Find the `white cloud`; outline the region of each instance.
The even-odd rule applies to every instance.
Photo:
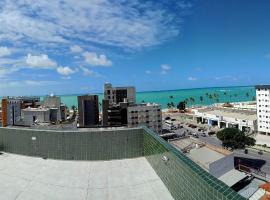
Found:
[[[9,48],[2,46],[0,46],[0,57],[8,56],[11,55],[11,50]]]
[[[151,71],[150,70],[146,70],[145,73],[147,74],[151,74]]]
[[[70,69],[72,68],[65,66],[67,67],[58,67],[57,70],[58,73],[64,76],[68,76],[77,72],[76,70]]]
[[[95,74],[93,70],[88,70],[90,69],[80,66],[82,67],[80,67],[83,72],[84,75],[87,76],[94,76]]]
[[[79,53],[83,51],[83,49],[78,45],[74,45],[70,47],[71,52],[74,53]]]
[[[34,43],[47,46],[53,43],[59,43],[69,45],[71,41],[78,40],[98,45],[115,46],[130,49],[139,49],[159,44],[179,35],[183,16],[186,12],[191,7],[190,3],[185,3],[185,1],[148,1],[143,3],[139,0],[127,1],[94,0],[89,3],[88,1],[68,0],[69,1],[55,0],[38,1],[34,0],[1,0],[0,5],[0,22],[1,26],[0,33],[0,41],[11,41],[22,42],[23,44]],[[170,7],[174,7],[174,12],[171,11]]]
[[[85,59],[85,62],[93,66],[111,66],[112,64],[112,62],[106,57],[107,56],[103,54],[99,55],[97,53],[93,52],[84,52],[83,55]]]
[[[22,85],[37,86],[41,86],[56,85],[60,83],[56,81],[38,81],[30,80],[26,80],[21,82]]]
[[[12,67],[1,67],[0,65],[0,78],[6,77],[7,76],[19,70],[19,68],[14,67],[10,66]]]
[[[40,56],[36,56],[29,54],[28,54],[26,58],[26,63],[29,67],[36,68],[42,68],[44,69],[53,68],[57,67],[57,63],[51,60],[48,56],[49,55],[44,54],[38,55]]]
[[[188,76],[188,80],[191,81],[196,81],[198,79],[195,77],[190,76],[189,78]]]
[[[39,86],[43,86],[56,85],[60,84],[59,82],[55,81],[39,81],[29,80],[26,80],[22,81],[8,81],[0,82],[0,88],[6,89],[11,88],[23,88],[27,86],[32,86],[30,87]]]
[[[162,64],[161,67],[161,74],[164,75],[169,74],[167,73],[171,70],[171,66],[167,64]]]
[[[166,64],[162,64],[161,67],[161,69],[167,71],[171,69],[171,66],[170,66]]]
[[[99,78],[104,78],[104,76],[98,73],[94,72],[94,71],[82,66],[80,66],[80,68],[82,71],[84,76],[92,77]]]

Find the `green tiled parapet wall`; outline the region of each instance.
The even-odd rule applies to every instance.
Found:
[[[94,131],[90,132],[84,131],[65,131],[43,130],[22,129],[12,128],[0,128],[0,146],[3,145],[3,151],[19,154],[49,158],[55,159],[74,160],[105,160],[129,158],[138,157],[143,155],[143,135],[141,129],[134,129],[126,130],[128,129],[113,131],[112,130],[106,131]]]
[[[0,128],[0,145],[3,151],[19,154],[56,159],[77,160],[105,160],[131,158],[145,156],[153,168],[164,183],[174,198],[176,200],[242,200],[243,198],[223,183],[206,172],[196,164],[161,138],[156,134],[147,128],[140,128],[98,131],[60,131],[38,130],[10,128]]]
[[[222,182],[217,179],[208,173],[195,163],[168,143],[162,139],[156,134],[150,130],[144,127],[144,155],[153,168],[164,183],[172,195],[176,200],[232,200],[243,200],[245,199],[230,188]]]

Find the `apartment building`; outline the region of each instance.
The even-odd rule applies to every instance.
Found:
[[[79,121],[79,126],[82,127],[94,127],[99,125],[99,104],[98,95],[86,95],[82,96],[78,96],[78,103]]]
[[[102,103],[103,104],[102,111],[102,125],[106,127],[109,126],[113,127],[122,126],[126,126],[127,124],[127,111],[128,103],[120,102],[122,103],[116,104],[109,104],[109,100],[103,100]]]
[[[11,125],[15,125],[20,121],[21,117],[21,100],[19,99],[7,97],[6,97],[2,99],[2,126],[5,127]]]
[[[109,100],[109,103],[112,104],[117,104],[121,102],[127,102],[131,104],[137,103],[136,102],[136,91],[135,87],[113,87],[112,84],[108,83],[105,83],[104,88],[104,100]]]
[[[151,129],[157,133],[161,134],[162,132],[162,115],[161,106],[158,104],[154,104],[149,103],[145,104],[139,104],[133,105],[128,107],[128,113],[127,111],[128,117],[128,127],[146,126],[147,127]]]
[[[259,85],[255,87],[256,89],[257,108],[258,127],[258,131],[263,134],[266,135],[270,135],[270,85]]]

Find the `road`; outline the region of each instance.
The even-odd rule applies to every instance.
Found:
[[[263,172],[265,172],[268,176],[270,179],[270,153],[265,152],[264,151],[262,155],[258,154],[258,150],[250,149],[249,147],[248,152],[248,154],[245,154],[244,150],[234,150],[235,161],[236,167],[239,162],[240,162],[240,164],[250,167],[254,169],[258,169]],[[171,131],[182,136],[184,132],[186,135],[188,132],[192,133],[196,133],[200,136],[199,137],[198,139],[204,142],[218,147],[222,147],[222,142],[219,140],[214,136],[208,136],[204,137],[202,136],[202,132],[200,132],[196,129],[193,129],[184,125],[184,128],[179,129]],[[169,126],[165,124],[163,126],[164,128],[169,130]]]

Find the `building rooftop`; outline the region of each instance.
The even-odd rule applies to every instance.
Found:
[[[128,106],[130,107],[133,108],[131,107],[136,107],[141,106],[139,107],[153,106],[162,106],[160,104],[154,103],[142,103],[138,104],[133,104]]]
[[[54,199],[73,200],[77,199],[90,200],[124,200],[128,199],[163,200],[173,200],[172,196],[164,184],[148,162],[146,158],[142,157],[131,159],[104,161],[64,161],[47,159],[47,160],[39,158],[23,156],[6,153],[0,156],[0,182],[1,186],[0,193],[1,199],[10,200],[43,200]]]
[[[40,112],[48,111],[51,109],[49,108],[40,107],[38,108],[33,108],[29,107],[21,110],[26,111]]]
[[[199,112],[204,113],[211,114],[213,115],[226,117],[242,119],[251,120],[257,120],[257,116],[256,111],[243,110],[239,110],[226,108],[221,108],[214,107],[210,108],[200,109]]]
[[[255,88],[258,89],[270,89],[270,85],[256,85]]]
[[[204,147],[191,149],[189,153],[187,155],[195,162],[207,170],[209,170],[209,165],[214,162],[220,159],[225,157],[226,155],[220,153],[209,148],[205,146]]]

